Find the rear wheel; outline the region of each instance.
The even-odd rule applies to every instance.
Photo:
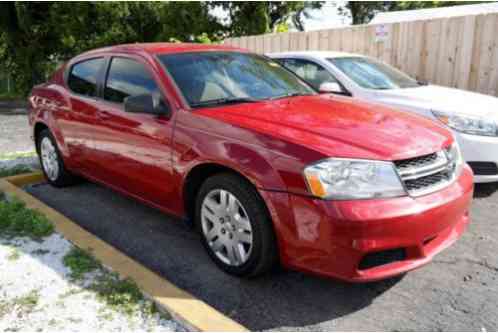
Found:
[[[75,182],[75,177],[66,170],[55,140],[49,130],[45,129],[39,134],[37,143],[40,162],[41,166],[46,178],[51,185],[58,187],[68,186]]]
[[[196,223],[203,243],[210,256],[216,264],[228,273],[240,276],[255,276],[266,272],[276,263],[278,255],[272,223],[264,203],[252,185],[242,178],[232,174],[225,173],[211,177],[202,185],[197,198],[196,207]]]

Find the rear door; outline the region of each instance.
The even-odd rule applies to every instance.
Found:
[[[148,114],[126,113],[124,107],[124,99],[129,96],[133,96],[145,94],[159,95],[164,99],[157,75],[152,71],[145,61],[138,57],[115,56],[110,58],[102,88],[102,97],[93,133],[95,152],[92,156],[92,163],[95,167],[95,176],[108,184],[121,189],[153,203],[165,206],[172,192],[172,178],[171,145],[173,126],[173,118]]]
[[[65,82],[68,93],[69,107],[58,111],[56,116],[58,125],[71,156],[71,162],[80,169],[84,171],[89,167],[88,158],[91,153],[93,136],[92,135],[94,121],[98,111],[98,84],[99,78],[103,73],[105,61],[103,57],[97,57],[80,61],[70,65],[65,75]]]

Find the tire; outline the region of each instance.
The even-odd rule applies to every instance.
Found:
[[[76,177],[74,176],[66,169],[54,137],[48,129],[44,129],[39,135],[37,139],[37,149],[42,170],[48,182],[55,187],[63,187],[73,185],[76,181]]]
[[[255,189],[248,181],[236,175],[228,173],[222,173],[209,178],[203,183],[197,196],[195,212],[195,223],[203,244],[212,260],[222,269],[229,274],[244,277],[253,277],[265,273],[275,266],[278,259],[278,251],[272,222],[264,202]],[[225,206],[221,205],[222,197],[233,204]],[[229,247],[232,247],[232,253],[228,253]],[[230,194],[235,200],[230,200]],[[227,214],[220,219],[220,215]],[[230,211],[225,210],[227,206]],[[233,252],[234,248],[238,252]]]

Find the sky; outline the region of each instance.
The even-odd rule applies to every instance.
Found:
[[[323,5],[321,9],[317,10],[310,10],[309,12],[311,17],[304,20],[305,31],[307,31],[323,29],[327,29],[350,25],[352,20],[348,17],[343,16],[338,14],[338,7],[342,6],[347,1],[326,1]],[[223,11],[220,7],[215,8],[211,14],[218,17],[223,20],[227,18],[227,13]]]
[[[305,29],[307,31],[323,29],[327,29],[339,27],[349,25],[351,24],[351,18],[338,14],[338,7],[342,6],[347,1],[328,1],[324,3],[322,8],[318,10],[313,10],[309,12],[312,17],[304,21]]]

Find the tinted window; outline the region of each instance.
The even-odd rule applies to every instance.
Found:
[[[295,95],[307,95],[314,94],[314,91],[290,72],[281,67],[278,63],[263,57],[251,54],[232,52],[200,52],[196,53],[187,53],[164,55],[158,57],[166,67],[187,100],[192,107],[198,107],[223,103],[229,100],[245,99],[258,100],[278,98]]]
[[[80,62],[72,66],[68,79],[68,85],[73,92],[84,95],[91,96],[96,96],[97,92],[97,79],[99,71],[104,61],[102,57]]]
[[[325,69],[325,68],[318,64],[307,60],[297,59],[285,59],[281,61],[283,62],[284,66],[295,73],[310,84],[316,89],[318,90],[322,83],[331,82],[337,82],[334,76]]]
[[[145,65],[134,60],[123,58],[113,58],[109,70],[104,91],[104,99],[121,104],[125,98],[129,96],[133,96],[145,94],[153,95],[159,93],[159,89],[150,72],[146,69]]]
[[[381,90],[383,89],[411,88],[421,86],[418,82],[409,76],[386,64],[369,58],[359,57],[340,57],[330,59],[328,60],[346,75],[360,86],[364,88]]]

